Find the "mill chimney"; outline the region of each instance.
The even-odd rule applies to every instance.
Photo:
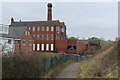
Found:
[[[11,23],[15,22],[14,21],[13,17],[12,19],[11,17]]]
[[[48,14],[47,19],[48,21],[52,20],[52,3],[48,3],[47,7],[48,5]]]

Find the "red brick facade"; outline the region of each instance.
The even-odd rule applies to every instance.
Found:
[[[11,24],[10,27],[26,26],[27,28],[27,29],[22,36],[20,40],[21,41],[16,40],[15,50],[32,51],[36,51],[51,52],[51,51],[54,52],[59,52],[74,53],[78,53],[78,54],[83,50],[85,49],[85,44],[81,43],[77,40],[68,40],[66,36],[66,26],[64,22],[60,22],[59,20],[52,20],[52,4],[50,3],[46,6],[48,6],[48,15],[47,19],[49,20],[45,21],[40,21],[26,22],[22,21],[18,22],[14,21],[13,17],[11,20]],[[30,32],[30,34],[28,35],[25,34],[28,32]],[[31,40],[32,45],[29,45],[30,41]],[[19,45],[18,43],[19,41]],[[73,49],[74,48],[76,49]]]
[[[29,29],[26,29],[21,38],[22,39],[16,39],[15,42],[15,51],[20,51],[18,50],[23,51],[32,51],[32,46],[33,42],[31,33]]]

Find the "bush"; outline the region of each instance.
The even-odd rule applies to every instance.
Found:
[[[25,52],[16,52],[14,53],[3,54],[2,57],[2,78],[40,78],[45,76],[45,74],[46,74],[52,69],[59,65],[68,61],[71,60],[77,61],[78,59],[75,59],[77,58],[81,58],[80,56],[76,55],[67,55],[63,54],[47,53],[35,52],[31,53]],[[80,61],[82,59],[79,59]]]

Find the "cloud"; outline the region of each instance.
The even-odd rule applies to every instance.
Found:
[[[62,21],[60,22],[65,22],[68,31],[67,31],[69,36],[75,36],[79,35],[81,37],[88,37],[93,35],[102,37],[108,39],[113,39],[117,36],[118,20],[118,10],[117,3],[111,2],[76,2],[72,3],[68,2],[68,3],[63,2],[57,3],[59,2],[54,2],[53,5],[53,19],[57,20],[55,19]],[[40,20],[46,20],[47,16],[47,3],[24,3],[26,2],[20,3],[11,3],[7,2],[9,3],[3,3],[3,20],[4,24],[9,24],[10,22],[10,18],[13,17],[16,19],[14,20]]]

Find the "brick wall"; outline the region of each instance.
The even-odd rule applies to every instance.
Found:
[[[63,52],[67,52],[67,40],[56,40],[56,49],[58,53]]]
[[[20,51],[18,50],[23,51],[32,51],[32,44],[33,42],[31,34],[28,35],[28,32],[30,32],[27,28],[26,30],[23,34],[21,40],[17,40],[15,46],[15,51]],[[24,42],[26,43],[23,43]]]

